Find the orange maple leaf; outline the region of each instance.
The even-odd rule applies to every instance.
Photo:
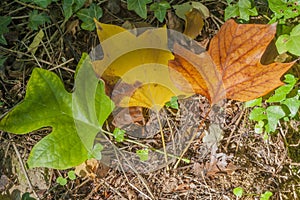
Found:
[[[276,32],[276,24],[269,25],[247,24],[238,24],[233,20],[228,20],[221,28],[211,41],[208,52],[196,54],[178,45],[174,45],[175,58],[169,62],[169,67],[178,71],[190,84],[192,88],[187,89],[186,84],[181,84],[180,77],[172,77],[172,79],[179,88],[183,90],[192,90],[196,93],[206,96],[210,101],[213,104],[225,98],[241,101],[248,101],[265,95],[284,83],[280,82],[280,77],[296,62],[284,63],[273,63],[266,65],[261,64],[261,58],[270,42],[272,41]]]

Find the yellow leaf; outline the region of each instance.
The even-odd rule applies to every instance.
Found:
[[[97,29],[97,33],[100,39],[103,52],[103,59],[101,60],[94,61],[93,64],[95,71],[99,77],[104,77],[105,81],[111,84],[113,78],[117,77],[121,78],[119,82],[112,93],[112,98],[118,106],[126,107],[135,106],[141,106],[153,109],[158,110],[174,96],[184,95],[185,96],[190,95],[179,90],[170,79],[168,65],[168,61],[174,59],[173,54],[169,51],[168,46],[167,32],[166,28],[150,29],[149,28],[137,36],[131,32],[117,26],[111,25],[107,25],[97,22],[96,25]],[[130,90],[123,89],[125,84]]]

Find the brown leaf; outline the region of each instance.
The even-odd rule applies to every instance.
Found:
[[[280,82],[280,77],[295,63],[273,63],[266,65],[261,64],[261,58],[264,52],[276,33],[276,24],[269,25],[247,24],[238,24],[233,20],[228,20],[221,28],[215,37],[211,41],[208,52],[197,55],[177,45],[173,48],[176,55],[174,60],[170,61],[169,66],[174,69],[184,68],[180,71],[184,78],[190,76],[189,81],[195,92],[206,96],[213,104],[226,97],[226,98],[241,101],[248,101],[259,97],[265,95],[284,83]],[[199,91],[194,89],[202,87],[205,91]],[[207,84],[206,91],[203,81]],[[185,62],[182,61],[180,57],[184,58]],[[195,75],[200,73],[201,76]],[[191,70],[191,65],[194,67]],[[188,61],[190,64],[186,64]]]
[[[204,25],[204,20],[203,22],[201,11],[200,11],[197,9],[193,8],[192,10],[185,14],[186,18],[185,23],[185,27],[184,34],[194,39],[200,34]]]

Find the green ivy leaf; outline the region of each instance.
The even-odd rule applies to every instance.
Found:
[[[297,56],[300,56],[300,24],[298,24],[298,25],[294,27],[290,33],[290,35],[285,34],[278,37],[277,41],[275,43],[279,53],[283,53],[288,52]],[[300,10],[299,11],[300,13]]]
[[[103,150],[103,146],[99,143],[98,143],[96,144],[95,144],[92,151],[90,153],[89,151],[88,158],[89,159],[94,158],[98,160],[101,160],[102,156],[101,151]]]
[[[291,98],[288,98],[283,101],[282,104],[286,105],[289,109],[290,112],[289,117],[293,118],[294,117],[295,117],[300,107],[300,96],[298,95],[295,96]]]
[[[298,0],[268,0],[268,4],[270,9],[271,9],[274,14],[274,16],[270,22],[270,23],[274,23],[277,20],[281,21],[280,22],[280,23],[284,23],[286,19],[294,18],[300,15],[300,8]]]
[[[225,21],[231,18],[239,16],[239,8],[237,4],[233,5],[229,5],[225,8],[225,12],[224,17]]]
[[[257,16],[258,14],[256,9],[257,8],[251,5],[253,5],[253,1],[251,0],[239,0],[237,4],[233,5],[231,5],[229,4],[227,8],[225,10],[225,20],[226,20],[232,17],[236,17],[238,16],[242,19],[246,21],[249,21],[249,17],[252,16]]]
[[[151,11],[154,11],[154,14],[157,19],[161,22],[163,22],[166,15],[167,9],[171,8],[170,4],[169,3],[165,1],[160,1],[162,2],[156,2],[151,5],[150,8]]]
[[[164,105],[168,106],[166,107],[170,107],[174,109],[179,109],[178,101],[178,97],[176,96],[174,96],[170,98],[172,99]]]
[[[74,13],[75,13],[84,6],[84,5],[86,1],[87,0],[63,0],[62,2],[63,12],[65,17],[65,21],[67,21],[73,14]]]
[[[265,108],[257,107],[253,109],[250,114],[249,117],[250,120],[253,120],[258,122],[263,120],[266,119],[267,119],[266,113],[265,115],[266,110]]]
[[[67,179],[60,176],[60,178],[59,176],[56,180],[56,183],[61,184],[59,185],[63,186],[67,184]]]
[[[34,3],[39,6],[43,8],[47,8],[49,4],[50,5],[52,1],[53,0],[33,0]]]
[[[124,140],[124,138],[125,130],[119,129],[120,128],[115,128],[113,132],[114,137],[117,142],[123,142]]]
[[[8,45],[7,44],[6,38],[5,40],[3,33],[4,34],[9,32],[9,30],[7,26],[11,23],[12,20],[10,16],[0,16],[0,44]]]
[[[242,197],[244,191],[243,188],[239,187],[237,187],[233,189],[233,192],[236,197]]]
[[[275,90],[275,94],[269,98],[266,102],[280,102],[286,99],[286,97],[292,90],[297,81],[297,79],[292,75],[291,74],[287,74],[286,76],[285,74],[285,78],[284,82],[286,82],[286,84],[282,86]]]
[[[79,19],[83,21],[82,25],[81,23],[81,28],[85,30],[93,31],[95,28],[94,18],[96,18],[98,21],[100,17],[102,17],[103,12],[101,8],[97,5],[93,3],[92,3],[89,8],[81,9],[81,10],[76,13],[78,14],[76,14]]]
[[[258,121],[257,125],[256,123],[255,125],[254,132],[258,134],[259,134],[263,133],[264,121]]]
[[[262,97],[259,98],[245,102],[245,107],[248,108],[248,107],[261,106],[262,104]]]
[[[285,117],[286,114],[285,113],[281,106],[270,106],[266,108],[266,112],[268,123],[266,125],[266,129],[267,133],[274,132],[275,132],[277,125],[277,124],[281,118]]]
[[[74,170],[70,170],[72,171],[68,171],[68,178],[71,180],[75,180],[76,179],[76,175]]]
[[[148,156],[148,149],[143,149],[141,150],[137,150],[136,153],[139,157],[141,161],[147,161],[149,159]]]
[[[72,94],[68,93],[64,88],[63,84],[57,75],[44,69],[35,68],[28,83],[26,95],[24,101],[19,104],[5,116],[0,120],[0,130],[11,132],[17,134],[24,134],[43,127],[52,126],[52,132],[36,144],[31,151],[30,155],[27,162],[29,167],[44,167],[60,169],[64,169],[76,166],[85,161],[88,157],[88,152],[92,152],[94,139],[101,127],[98,121],[95,109],[95,95],[96,88],[90,87],[97,84],[98,80],[94,73],[89,57],[85,54],[82,58],[81,65],[82,65],[76,78],[75,85],[76,91]],[[104,108],[104,104],[102,109],[102,114],[107,117],[114,107]],[[99,87],[105,87],[101,81]],[[105,94],[96,97],[101,99]]]
[[[261,200],[269,200],[269,198],[274,194],[272,192],[268,191],[264,192],[266,193],[261,194],[260,199]]]
[[[132,10],[136,12],[139,16],[145,19],[147,18],[147,9],[146,5],[152,2],[152,0],[127,0],[127,6],[128,10]]]
[[[49,17],[46,13],[42,12],[43,13],[38,13],[38,11],[37,10],[33,10],[29,15],[29,23],[28,25],[30,29],[34,30],[38,30],[38,26],[42,25],[48,22],[50,22],[50,18]]]

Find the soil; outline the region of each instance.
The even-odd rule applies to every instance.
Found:
[[[248,119],[250,108],[244,108],[243,103],[227,100],[223,115],[222,134],[218,144],[208,147],[203,138],[209,122],[205,123],[205,127],[201,129],[184,156],[191,160],[188,164],[182,161],[177,165],[177,159],[173,160],[153,171],[143,173],[139,171],[124,169],[117,165],[110,167],[98,161],[90,161],[81,167],[86,174],[82,177],[78,177],[74,180],[69,180],[65,186],[61,186],[56,181],[59,176],[67,177],[68,171],[76,169],[61,170],[42,168],[28,169],[26,164],[30,151],[35,144],[52,131],[50,127],[22,135],[17,135],[0,131],[0,199],[19,199],[26,192],[35,199],[147,199],[238,199],[233,193],[233,188],[240,187],[244,189],[244,195],[241,199],[259,199],[261,194],[270,191],[274,195],[269,199],[300,199],[300,158],[299,150],[300,136],[299,132],[300,122],[296,120],[281,123],[276,133],[270,135],[268,139],[264,139],[264,135],[254,133],[254,123]],[[34,68],[39,67],[52,71],[60,77],[68,91],[72,92],[74,84],[74,73],[82,53],[91,51],[93,47],[99,44],[96,31],[86,31],[80,28],[80,22],[74,15],[64,24],[61,4],[57,2],[51,4],[48,9],[52,23],[42,26],[45,33],[45,39],[34,55],[27,50],[37,32],[28,28],[28,14],[33,8],[26,3],[5,0],[0,3],[1,16],[12,16],[13,20],[9,27],[9,33],[4,34],[8,44],[0,47],[0,55],[7,58],[4,64],[0,67],[0,114],[5,114],[24,99],[27,83]],[[126,4],[122,1],[102,1],[98,2],[103,9],[103,16],[99,22],[124,26],[142,27],[146,26],[161,27],[166,23],[168,27],[181,31],[184,26],[184,21],[178,19],[171,8],[163,24],[159,22],[154,18],[152,11],[148,13],[148,17],[144,20],[133,12],[127,10]],[[167,140],[171,140],[171,129],[177,130],[181,121],[192,120],[180,134],[192,134],[193,127],[198,125],[198,118],[203,119],[204,116],[183,112],[187,107],[191,110],[201,109],[201,113],[205,113],[209,106],[207,100],[200,96],[195,95],[187,102],[182,99],[178,110],[164,108],[165,114],[159,115],[168,119],[172,126],[166,126],[164,132]],[[216,33],[224,21],[225,1],[208,0],[202,3],[208,7],[211,15],[205,21],[201,35],[195,39],[205,46]],[[153,134],[153,138],[138,138],[128,135],[128,137],[137,141],[149,144],[157,148],[162,148],[160,133]],[[156,117],[151,117],[151,113],[144,109],[139,111],[141,116],[158,124]],[[118,147],[134,151],[141,147],[126,142]],[[262,15],[251,19],[252,23],[268,23]],[[299,64],[291,70],[299,76]],[[185,2],[174,0],[171,5],[175,5]],[[107,123],[113,123],[109,118]],[[187,118],[191,114],[193,119]],[[264,7],[260,8],[265,12]]]

